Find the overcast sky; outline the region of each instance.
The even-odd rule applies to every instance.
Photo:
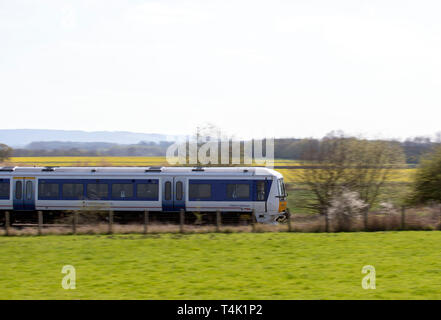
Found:
[[[284,1],[230,0],[94,1],[42,1],[0,0],[0,101],[3,129],[24,128],[99,130],[122,130],[171,134],[188,134],[193,132],[196,125],[206,122],[214,123],[229,133],[245,137],[256,136],[321,136],[336,129],[372,137],[402,137],[433,134],[441,129],[441,1],[358,1],[296,0]]]

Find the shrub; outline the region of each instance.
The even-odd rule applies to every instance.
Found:
[[[367,206],[367,204],[359,198],[359,196],[357,192],[347,190],[343,190],[340,194],[334,197],[331,201],[331,205],[328,211],[328,216],[332,225],[333,225],[335,231],[350,231],[352,224],[353,220],[358,220],[363,216],[363,211]]]

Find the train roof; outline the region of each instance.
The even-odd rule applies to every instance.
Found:
[[[89,174],[99,173],[104,174],[153,174],[166,175],[171,174],[194,175],[202,175],[206,174],[213,175],[219,175],[224,174],[246,176],[282,176],[277,171],[264,167],[168,167],[153,166],[149,167],[4,167],[0,168],[0,175],[5,174],[20,175],[24,174],[41,175],[52,175]]]

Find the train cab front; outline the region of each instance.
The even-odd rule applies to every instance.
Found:
[[[279,201],[278,210],[279,215],[277,216],[276,221],[279,222],[283,222],[289,219],[290,215],[289,210],[287,207],[287,199],[288,193],[287,195],[285,185],[282,177],[281,179],[277,179],[277,185],[278,195],[277,197]]]

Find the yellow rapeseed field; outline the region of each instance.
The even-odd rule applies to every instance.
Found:
[[[107,156],[103,157],[97,156],[93,157],[81,156],[76,157],[76,156],[67,157],[59,156],[55,156],[51,157],[11,157],[8,162],[4,163],[7,165],[28,166],[149,166],[168,165],[167,161],[165,157],[145,157],[137,156],[115,157]],[[292,160],[286,160],[275,160],[275,166],[297,166],[301,164],[298,161]]]
[[[416,169],[413,168],[409,169],[394,169],[387,182],[402,182],[406,183],[410,182],[414,173]],[[284,180],[288,183],[297,183],[301,182],[300,176],[303,169],[275,169],[279,172],[284,176]]]
[[[57,156],[52,157],[11,157],[7,163],[7,165],[28,166],[149,166],[166,165],[167,163],[165,157],[98,157],[92,157],[94,156],[87,157],[81,156],[77,157],[73,156],[69,157]]]

